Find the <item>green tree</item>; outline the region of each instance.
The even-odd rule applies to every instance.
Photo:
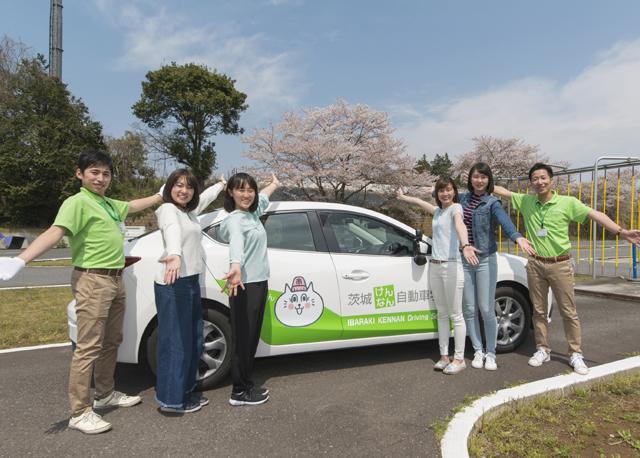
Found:
[[[218,133],[227,134],[239,134],[244,132],[238,125],[241,112],[247,109],[245,94],[236,90],[233,79],[201,65],[193,64],[178,65],[174,62],[157,70],[148,72],[142,84],[142,96],[132,107],[135,115],[153,130],[155,139],[160,143],[160,148],[179,162],[190,167],[202,184],[211,174],[216,164],[215,143],[208,139]]]
[[[419,174],[426,173],[424,172],[429,172],[431,168],[429,161],[427,159],[425,154],[423,154],[421,158],[417,161],[415,166],[414,167],[414,171]]]
[[[156,176],[154,169],[148,165],[148,154],[141,134],[127,131],[121,138],[109,137],[105,139],[106,147],[113,161],[115,179],[111,182],[110,195],[115,198],[128,200],[157,191],[160,181]]]
[[[0,220],[7,223],[43,226],[51,223],[62,200],[77,191],[78,185],[73,175],[78,155],[87,148],[104,148],[100,124],[91,120],[87,108],[80,99],[76,99],[58,79],[47,76],[45,59],[41,55],[30,58],[22,57],[11,65],[3,65],[0,75],[0,152]]]
[[[436,154],[434,159],[430,163],[430,170],[429,170],[432,175],[437,177],[442,176],[451,176],[453,171],[453,163],[449,158],[448,153],[444,153],[444,155]]]

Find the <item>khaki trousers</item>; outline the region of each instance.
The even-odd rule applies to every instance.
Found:
[[[548,323],[547,318],[548,306],[547,295],[550,287],[556,300],[559,312],[563,320],[564,330],[570,353],[576,352],[581,354],[581,328],[576,309],[574,289],[575,282],[573,268],[570,260],[554,263],[545,263],[530,257],[527,266],[527,271],[529,294],[533,304],[533,320],[536,346],[550,352],[548,341]]]
[[[122,329],[125,307],[125,293],[122,277],[115,277],[84,272],[74,270],[72,276],[72,291],[76,300],[77,330],[77,345],[71,361],[68,391],[72,416],[77,416],[92,409],[91,382],[93,376],[95,384],[95,397],[99,399],[108,396],[114,389],[114,373],[118,347],[122,340]]]

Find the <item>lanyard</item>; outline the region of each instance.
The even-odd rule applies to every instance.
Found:
[[[543,211],[542,210],[544,209],[544,205],[541,205],[540,210],[538,211],[536,211],[536,213],[540,213],[541,224],[541,228],[544,228],[544,222],[546,215],[548,212],[550,208],[550,206],[546,206],[548,207]]]
[[[80,188],[87,194],[103,208],[112,219],[114,222],[120,223],[121,221],[120,216],[110,203],[104,198],[100,198],[90,191],[84,188]]]

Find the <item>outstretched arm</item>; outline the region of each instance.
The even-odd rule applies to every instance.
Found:
[[[128,213],[130,214],[139,212],[145,209],[158,204],[162,203],[163,200],[162,195],[157,193],[151,196],[130,201],[129,202],[129,206]]]
[[[61,240],[65,233],[64,228],[54,225],[34,240],[22,253],[15,257],[0,257],[0,280],[8,280],[12,278],[29,262],[55,246]]]
[[[494,194],[500,197],[510,198],[512,193],[512,192],[505,188],[501,186],[497,185],[494,186],[493,194]]]
[[[634,230],[624,229],[617,224],[605,214],[596,210],[589,211],[588,217],[609,231],[636,245],[640,243],[640,230]]]
[[[400,188],[396,191],[396,195],[398,199],[406,202],[412,204],[416,205],[422,208],[432,215],[434,214],[437,207],[423,200],[418,198],[405,195],[402,189]]]
[[[475,247],[469,244],[467,228],[463,220],[463,215],[460,213],[456,213],[454,216],[454,220],[455,228],[458,238],[462,247],[464,247],[462,250],[463,255],[469,264],[474,265],[478,265],[479,263],[476,253],[480,251]]]
[[[279,187],[280,187],[280,183],[275,174],[272,173],[272,180],[270,184],[263,188],[260,192],[260,193],[265,195],[269,198],[273,192]]]

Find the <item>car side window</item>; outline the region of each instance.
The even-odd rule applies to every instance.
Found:
[[[262,219],[267,235],[267,244],[268,248],[282,249],[304,251],[315,251],[316,249],[308,217],[306,213],[300,213],[287,213],[275,213],[265,215]]]
[[[334,213],[328,215],[324,224],[330,228],[334,235],[338,246],[339,252],[356,254],[377,255],[410,256],[413,254],[413,238],[407,234],[387,223],[364,216],[346,213]]]

